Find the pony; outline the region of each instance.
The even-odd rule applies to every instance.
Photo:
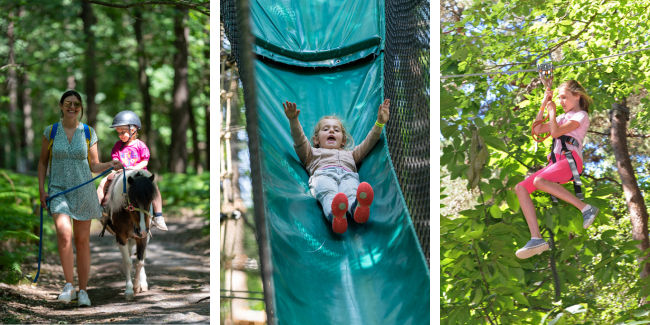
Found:
[[[108,203],[109,217],[106,221],[106,227],[115,237],[122,256],[122,262],[126,279],[125,299],[130,301],[136,293],[148,291],[144,263],[145,255],[150,233],[151,217],[153,213],[152,202],[158,196],[154,183],[154,174],[144,170],[126,170],[126,178],[120,171],[116,174],[107,191],[111,194]],[[133,282],[131,278],[131,271],[132,267],[131,254],[133,247],[136,247],[135,253],[137,260]],[[126,179],[126,196],[124,192],[125,177]]]

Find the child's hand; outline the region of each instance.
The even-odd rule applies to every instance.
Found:
[[[555,101],[549,101],[546,107],[549,113],[549,117],[555,117],[556,115],[556,104],[553,102]]]
[[[389,117],[389,116],[390,99],[387,99],[379,106],[377,120],[380,124],[384,124],[388,121]]]
[[[285,114],[289,120],[290,120],[298,118],[300,112],[301,111],[297,109],[296,103],[292,103],[288,101],[284,102],[286,103],[283,103]]]

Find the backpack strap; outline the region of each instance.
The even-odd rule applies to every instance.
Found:
[[[51,169],[52,159],[52,152],[53,142],[57,132],[58,127],[58,123],[53,123],[55,124],[51,125],[49,136],[48,138],[49,142],[48,148],[49,154],[49,169]]]
[[[90,150],[91,132],[89,126],[85,124],[81,123],[83,125],[87,146],[88,162],[90,168]]]

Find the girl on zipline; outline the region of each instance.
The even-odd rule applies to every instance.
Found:
[[[126,169],[142,169],[146,170],[150,156],[150,152],[146,144],[142,141],[137,139],[138,131],[141,127],[141,122],[137,114],[131,111],[125,110],[116,115],[110,128],[114,128],[117,132],[119,139],[115,144],[111,152],[112,161],[119,161],[124,165]],[[117,173],[111,173],[101,181],[97,189],[97,194],[103,210],[102,224],[106,223],[106,219],[108,215],[106,208],[110,195],[107,190]],[[153,202],[154,217],[151,219],[157,228],[164,231],[168,230],[162,214],[162,199],[159,191],[156,185],[157,197]]]
[[[95,191],[94,185],[90,183],[76,190],[55,197],[47,203],[47,198],[75,187],[93,178],[92,173],[100,173],[111,167],[117,171],[123,166],[118,160],[100,164],[97,152],[97,136],[93,128],[83,125],[79,120],[83,115],[83,105],[81,97],[75,90],[64,92],[60,100],[61,119],[57,124],[51,125],[45,129],[38,166],[38,178],[41,205],[53,219],[56,231],[58,250],[66,284],[57,300],[68,303],[78,298],[78,306],[90,306],[91,302],[86,291],[90,272],[91,258],[89,243],[91,220],[102,217]],[[76,250],[76,258],[79,292],[78,296],[74,286],[74,266],[73,237]],[[49,162],[50,174],[47,192],[44,185]]]
[[[531,240],[522,248],[515,253],[518,258],[525,259],[549,249],[549,244],[542,238],[537,221],[536,212],[530,194],[538,189],[548,193],[571,204],[583,212],[583,228],[587,229],[594,221],[599,212],[598,208],[584,203],[573,194],[560,185],[568,182],[574,177],[569,162],[562,151],[563,143],[571,152],[579,173],[583,171],[583,158],[582,153],[583,141],[589,127],[589,121],[588,110],[593,101],[580,83],[574,80],[569,80],[559,86],[559,102],[565,113],[556,117],[556,104],[552,101],[553,95],[553,89],[547,88],[542,106],[535,120],[536,124],[533,129],[533,134],[540,134],[549,133],[554,142],[553,151],[548,155],[549,165],[530,176],[516,186],[515,190],[531,233]],[[542,124],[545,106],[548,111],[549,122]],[[556,156],[553,164],[551,155]]]
[[[294,143],[294,148],[301,162],[310,175],[309,184],[312,195],[321,203],[325,215],[332,224],[333,231],[338,234],[344,233],[347,229],[347,221],[346,217],[348,213],[358,223],[365,223],[369,217],[369,207],[372,203],[374,196],[373,188],[366,182],[360,184],[357,172],[357,167],[373,148],[379,139],[384,125],[389,120],[389,112],[390,100],[386,99],[379,107],[376,122],[364,141],[357,146],[353,148],[353,139],[346,131],[342,122],[337,116],[323,116],[315,126],[311,139],[313,147],[305,135],[298,119],[300,112],[295,103],[287,102],[283,103],[285,114],[290,123],[290,130]]]

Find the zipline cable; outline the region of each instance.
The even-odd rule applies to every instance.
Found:
[[[512,74],[526,72],[537,72],[537,69],[525,69],[527,70],[507,71],[503,71],[489,72],[469,74],[453,75],[441,75],[440,78],[445,79],[462,77],[477,76],[489,75],[502,74]],[[580,64],[593,61],[629,54],[643,51],[650,50],[650,46],[649,48],[640,49],[632,51],[602,57],[571,63],[566,64],[555,67],[555,68],[559,68],[574,65]]]

